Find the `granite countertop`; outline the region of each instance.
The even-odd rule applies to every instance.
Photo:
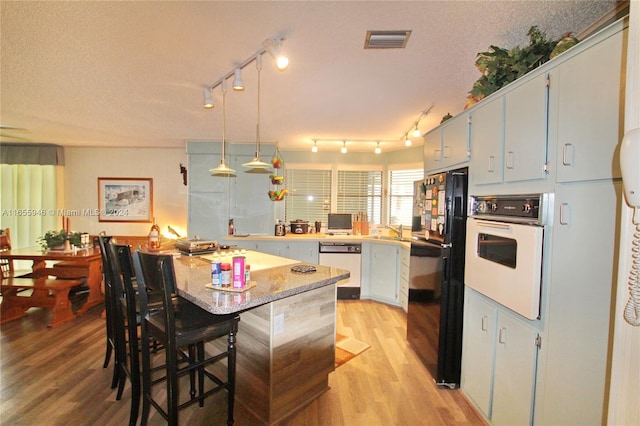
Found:
[[[215,314],[227,314],[242,311],[290,296],[332,284],[350,276],[349,271],[342,269],[314,264],[316,272],[305,274],[292,272],[291,267],[295,264],[305,265],[298,261],[249,250],[227,250],[204,256],[175,256],[174,261],[178,290],[179,295],[208,311]],[[231,263],[233,256],[244,256],[246,264],[251,265],[251,282],[256,282],[255,286],[243,292],[224,291],[206,287],[211,284],[211,262],[214,260]]]

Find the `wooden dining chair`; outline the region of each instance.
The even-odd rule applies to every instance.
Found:
[[[202,406],[206,397],[223,390],[227,390],[227,425],[235,423],[233,415],[235,391],[236,350],[235,343],[240,318],[238,314],[218,315],[211,314],[189,301],[177,295],[175,274],[172,255],[146,253],[136,250],[132,256],[137,279],[141,319],[142,385],[142,404],[141,425],[147,425],[151,405],[155,408],[170,425],[178,425],[178,411],[197,402]],[[153,362],[149,349],[152,337],[161,342],[165,349],[164,377],[154,378],[152,374]],[[189,399],[180,398],[179,383],[180,376],[189,375],[193,383],[194,374],[197,375],[197,392],[192,386]],[[208,357],[205,356],[205,343],[225,336],[227,340],[227,350]],[[147,296],[148,292],[160,292],[163,296],[162,307],[153,311],[149,309]],[[226,381],[214,374],[209,367],[223,360],[227,362]],[[152,392],[152,387],[165,381],[166,391],[166,403],[162,403]],[[184,366],[177,363],[181,355],[188,356],[188,363]],[[211,380],[205,392],[205,377]]]
[[[15,271],[13,261],[10,259],[0,259],[0,270],[2,279],[12,277],[23,277],[27,278],[31,276],[31,270],[21,270]],[[0,229],[0,252],[6,251],[10,251],[12,247],[10,228]]]

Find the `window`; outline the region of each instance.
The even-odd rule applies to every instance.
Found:
[[[331,195],[331,170],[297,169],[289,168],[285,170],[285,180],[289,192],[285,199],[285,221],[298,220],[296,219],[305,220],[311,222],[319,221],[326,223],[327,219],[327,215],[330,211]]]
[[[350,170],[338,170],[337,193],[337,203],[335,211],[338,213],[358,213],[362,212],[366,213],[369,222],[377,223],[381,223],[382,201],[382,171]]]
[[[405,170],[393,170],[389,172],[388,184],[388,225],[398,225],[411,226],[413,213],[413,193],[414,189],[413,185],[414,181],[423,179],[424,175],[423,169],[409,169]]]

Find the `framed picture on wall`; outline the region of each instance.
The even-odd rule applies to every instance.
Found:
[[[153,214],[153,190],[151,178],[100,178],[98,180],[98,196],[99,222],[152,222]]]

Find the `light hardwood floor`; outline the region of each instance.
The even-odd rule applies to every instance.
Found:
[[[113,363],[103,370],[105,342],[104,320],[100,316],[100,309],[95,308],[68,324],[52,329],[46,328],[49,312],[33,309],[23,318],[0,326],[0,425],[127,425],[129,412],[129,389],[128,384],[121,401],[115,401],[116,391],[109,388]],[[439,389],[406,342],[406,317],[401,309],[370,301],[338,301],[337,332],[370,344],[371,348],[331,373],[329,381],[331,389],[295,415],[282,423],[287,426],[312,425],[478,425],[486,424],[458,390]],[[204,408],[189,408],[180,414],[181,425],[222,425],[226,422],[225,409],[226,394],[206,399]],[[238,426],[260,424],[240,404],[236,404],[235,417]],[[163,420],[152,408],[149,424],[154,425],[164,424]]]

